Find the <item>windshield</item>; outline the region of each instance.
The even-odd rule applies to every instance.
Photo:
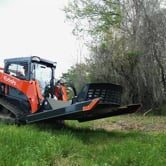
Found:
[[[39,81],[41,91],[43,96],[45,96],[49,97],[48,94],[48,90],[50,90],[51,85],[50,85],[52,77],[52,71],[51,67],[46,66],[46,65],[35,63],[34,66],[33,77],[34,79]],[[47,96],[46,94],[47,92]]]

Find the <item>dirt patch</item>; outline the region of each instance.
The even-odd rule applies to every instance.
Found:
[[[166,132],[166,123],[162,123],[148,124],[144,124],[138,123],[128,122],[121,120],[114,122],[103,122],[96,124],[93,125],[94,128],[100,129],[104,129],[108,131],[119,130],[130,130],[145,131],[152,132],[150,131],[157,132]]]

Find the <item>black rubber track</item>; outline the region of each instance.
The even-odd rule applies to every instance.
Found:
[[[4,98],[6,97],[1,97],[0,95],[0,121],[2,121],[8,124],[25,124],[26,122],[25,123],[25,118],[27,114],[28,111],[24,110],[19,110],[21,109],[17,106],[7,101],[8,100]],[[4,109],[7,109],[8,110],[8,114],[6,114],[2,113],[3,108]]]

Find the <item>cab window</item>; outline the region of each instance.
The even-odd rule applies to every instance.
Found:
[[[26,62],[22,63],[12,63],[8,64],[7,71],[7,73],[15,77],[22,79],[27,79],[28,77],[28,63]]]

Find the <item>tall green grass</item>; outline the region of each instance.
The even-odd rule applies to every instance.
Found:
[[[78,123],[68,122],[65,128],[57,129],[56,127],[46,124],[39,124],[20,126],[21,127],[2,124],[0,124],[0,166],[48,166],[53,165],[66,166],[70,165],[97,166],[105,166],[109,165],[122,166],[159,166],[166,165],[166,133],[149,133],[134,131],[110,131],[110,132],[103,130],[91,128],[92,123],[86,123],[80,124]]]

